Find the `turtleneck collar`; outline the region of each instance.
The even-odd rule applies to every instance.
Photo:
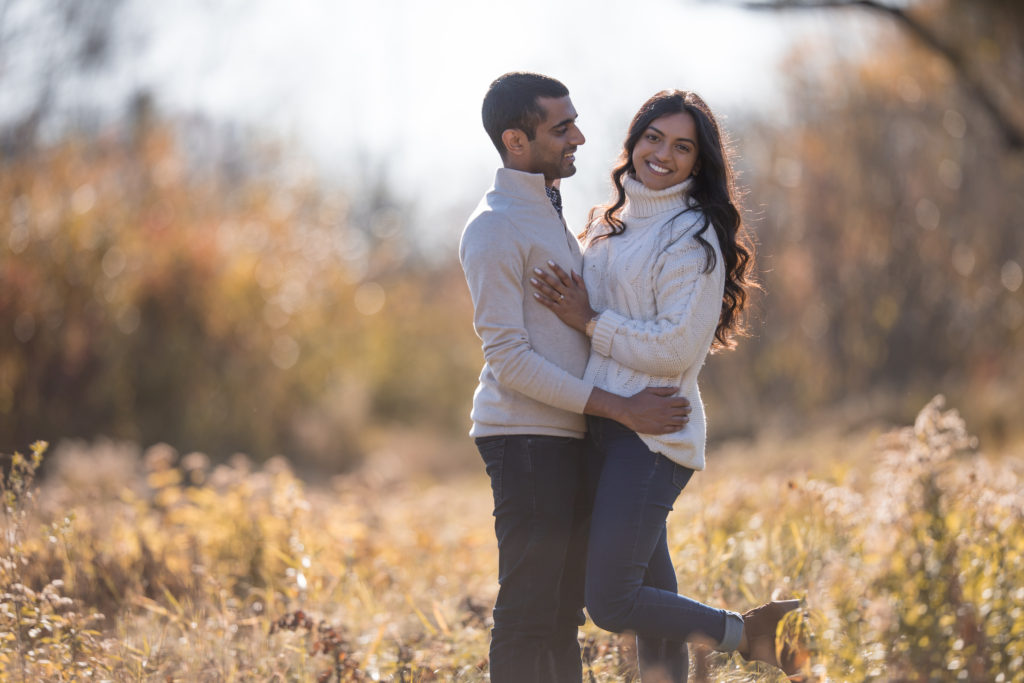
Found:
[[[622,214],[623,217],[648,218],[670,210],[677,212],[691,205],[690,193],[693,181],[691,177],[676,185],[660,190],[654,190],[647,187],[630,174],[623,175],[623,184],[626,196],[628,200]]]

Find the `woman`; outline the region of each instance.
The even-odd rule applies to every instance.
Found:
[[[730,348],[742,329],[738,318],[746,303],[753,253],[744,235],[728,156],[714,115],[698,95],[684,91],[663,91],[650,98],[633,117],[620,159],[610,175],[616,192],[611,203],[594,208],[581,238],[585,248],[583,275],[569,274],[553,263],[551,273],[536,271],[534,296],[567,324],[587,334],[593,342],[585,379],[608,391],[627,396],[652,385],[676,387],[692,404],[689,424],[668,435],[637,434],[615,421],[588,417],[588,431],[595,460],[594,506],[587,561],[586,604],[594,623],[607,630],[636,632],[642,680],[686,680],[688,663],[685,642],[704,642],[721,651],[738,650],[743,657],[779,666],[789,674],[798,672],[791,652],[784,648],[781,665],[775,649],[776,626],[785,613],[799,606],[796,600],[769,603],[742,615],[715,608],[677,594],[677,584],[667,545],[665,521],[674,501],[695,471],[704,469],[705,419],[697,385],[698,374],[711,347]]]

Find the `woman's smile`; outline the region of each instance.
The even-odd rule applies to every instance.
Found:
[[[632,160],[637,179],[651,189],[659,190],[674,186],[686,180],[695,170],[699,151],[697,140],[696,124],[692,115],[684,111],[660,117],[651,122],[638,141],[632,153]]]
[[[652,161],[648,161],[644,163],[646,163],[651,172],[657,175],[667,175],[671,173],[671,169]]]

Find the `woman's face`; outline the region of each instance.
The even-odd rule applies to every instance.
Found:
[[[686,111],[656,118],[642,134],[633,151],[631,157],[637,179],[649,188],[659,190],[674,186],[689,177],[697,164],[699,150],[697,140],[696,124],[692,115]]]

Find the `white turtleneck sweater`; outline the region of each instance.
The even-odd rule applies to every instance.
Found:
[[[620,216],[627,228],[624,234],[588,241],[584,254],[584,276],[592,308],[599,312],[584,380],[615,394],[629,396],[649,386],[673,386],[692,403],[689,423],[680,431],[666,435],[638,435],[650,449],[694,470],[703,470],[706,432],[705,415],[696,380],[711,346],[721,311],[725,277],[724,263],[714,227],[710,225],[701,237],[715,250],[715,267],[707,272],[707,252],[695,236],[704,224],[704,215],[689,196],[690,180],[660,191],[651,190],[629,175],[623,177],[627,201]],[[611,232],[603,223],[595,234]]]

